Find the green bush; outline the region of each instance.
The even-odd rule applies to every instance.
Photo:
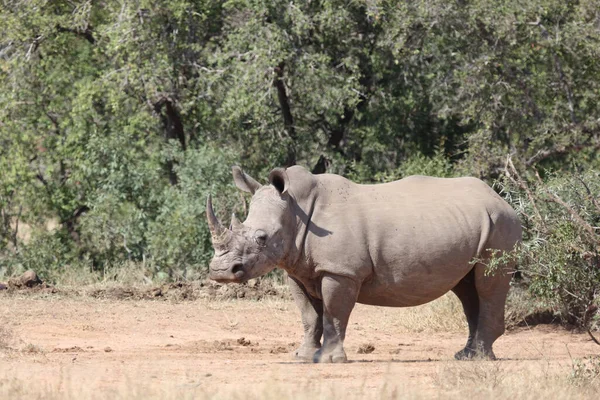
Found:
[[[538,176],[528,180],[524,179],[511,167],[505,190],[508,198],[524,220],[525,233],[524,241],[518,253],[519,268],[522,272],[533,295],[544,300],[549,307],[559,311],[564,321],[577,326],[587,328],[597,326],[599,321],[600,288],[600,173],[592,169],[584,173],[549,175],[544,181]]]
[[[212,254],[212,245],[205,214],[206,200],[209,193],[213,196],[213,203],[223,224],[228,224],[230,215],[225,212],[237,210],[239,216],[244,201],[233,184],[231,172],[232,159],[221,152],[208,148],[202,148],[198,150],[190,150],[183,154],[179,154],[177,170],[179,181],[177,186],[165,188],[163,200],[155,219],[149,223],[147,234],[149,256],[155,269],[168,272],[169,276],[176,275],[186,277],[189,269],[197,272],[206,270]]]
[[[15,255],[11,257],[6,257],[0,260],[6,268],[5,273],[8,276],[21,273],[27,270],[32,269],[39,272],[44,279],[54,279],[58,278],[66,265],[75,264],[78,268],[84,264],[76,258],[76,250],[71,239],[66,231],[62,229],[58,229],[50,232],[43,231],[41,230],[33,233],[30,241],[21,245]]]
[[[70,232],[66,229],[64,221],[57,229],[47,230],[41,225],[34,225],[30,240],[20,242],[18,248],[6,249],[0,263],[7,275],[33,269],[46,279],[57,279],[64,268],[88,268],[104,276],[114,266],[136,263],[142,264],[146,269],[149,278],[186,278],[192,271],[194,276],[204,273],[213,252],[205,216],[206,197],[212,193],[220,218],[227,224],[229,216],[224,210],[243,211],[245,207],[243,199],[233,185],[231,174],[232,159],[221,151],[207,146],[183,151],[174,145],[165,147],[162,160],[167,159],[175,163],[175,170],[179,177],[177,185],[172,185],[153,170],[159,166],[148,161],[129,164],[129,168],[122,168],[121,164],[114,164],[118,169],[112,172],[110,164],[93,172],[96,185],[83,188],[86,200],[85,209],[74,223],[76,227]],[[86,162],[92,162],[93,154],[89,154]],[[148,176],[156,179],[150,183]]]

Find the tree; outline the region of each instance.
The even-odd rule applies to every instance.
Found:
[[[59,272],[66,264],[84,265],[100,271],[125,261],[150,265],[153,273],[177,274],[204,268],[212,250],[202,212],[207,193],[219,194],[220,214],[226,209],[245,207],[228,177],[230,164],[239,164],[256,177],[266,177],[272,167],[302,164],[316,173],[338,172],[360,182],[379,182],[417,173],[478,176],[491,183],[502,176],[508,154],[524,180],[547,179],[598,167],[599,125],[600,15],[596,0],[472,1],[315,1],[303,2],[251,0],[207,1],[20,1],[7,2],[0,12],[0,269],[50,265]],[[27,241],[19,230],[25,225],[34,229]],[[57,230],[44,229],[50,219],[58,222]]]

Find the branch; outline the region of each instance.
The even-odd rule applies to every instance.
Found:
[[[347,128],[354,118],[355,110],[347,107],[345,107],[342,115],[338,117],[337,126],[331,130],[330,135],[328,141],[328,145],[334,149],[341,154],[344,155],[344,152],[342,148],[344,139],[345,139],[346,135]],[[361,95],[361,99],[356,107],[356,110],[365,101],[366,97],[363,95]]]
[[[167,96],[163,96],[156,102],[152,106],[157,115],[159,116],[163,124],[166,140],[174,139],[179,141],[183,151],[186,151],[186,138],[184,129],[180,114],[175,106],[175,101]],[[173,160],[168,160],[166,165],[169,176],[170,183],[175,186],[178,182],[178,178],[173,168],[175,163]],[[165,113],[161,113],[163,105],[165,109]]]
[[[21,206],[20,204],[18,213],[15,220],[15,227],[12,234],[12,238],[13,246],[18,249],[18,237],[19,225],[20,219],[22,215],[23,208],[22,204]]]
[[[39,35],[34,38],[34,39],[30,45],[25,57],[28,61],[29,60],[32,54],[37,51],[38,48],[40,44],[44,39],[44,37]]]
[[[525,163],[526,166],[529,167],[543,160],[553,156],[559,155],[563,155],[569,153],[573,151],[579,151],[589,146],[596,149],[600,149],[600,143],[593,144],[580,143],[576,144],[566,145],[557,146],[551,149],[539,150],[535,155],[528,159]]]
[[[528,197],[531,202],[533,208],[544,229],[547,229],[544,219],[543,219],[534,199],[533,194],[527,184],[522,180],[515,167],[509,155],[507,159],[507,163],[505,168],[506,174],[511,181],[516,184],[525,191]],[[512,177],[508,169],[509,166],[516,177],[516,180]]]
[[[600,205],[596,200],[589,187],[585,181],[580,177],[578,176],[577,178],[582,184],[586,190],[587,193],[595,207],[598,211],[600,214]]]
[[[55,113],[48,111],[45,112],[46,115],[50,120],[55,129],[55,133],[56,135],[60,135],[60,126],[57,118]]]
[[[594,236],[597,234],[592,226],[588,223],[568,204],[559,197],[552,193],[547,191],[546,193],[551,201],[560,205],[565,208],[578,223],[589,233]]]
[[[184,129],[182,121],[178,111],[174,106],[172,101],[166,101],[166,114],[172,125],[170,127],[172,137],[178,139],[182,147],[182,151],[186,151],[186,141]]]
[[[589,328],[587,331],[588,334],[591,338],[595,344],[600,345],[600,341],[597,340],[591,332],[591,331]]]
[[[36,179],[37,179],[46,187],[48,187],[48,183],[41,173],[40,171],[37,175],[36,173]]]
[[[73,219],[77,219],[78,218],[84,213],[90,210],[88,206],[84,205],[79,207],[74,211],[73,215]]]
[[[311,172],[313,173],[311,174],[322,174],[326,172],[328,166],[329,166],[330,162],[325,156],[321,155],[320,156],[317,162],[313,168]]]
[[[56,31],[63,33],[67,32],[68,33],[72,33],[78,36],[80,36],[87,40],[90,44],[95,44],[96,41],[93,35],[93,32],[90,25],[89,25],[84,29],[86,30],[81,30],[69,28],[65,28],[60,25],[57,25],[56,29],[58,30]]]
[[[79,207],[75,210],[73,212],[70,216],[63,220],[61,218],[61,223],[67,230],[69,234],[75,242],[79,242],[80,236],[78,230],[78,218],[85,212],[89,211],[89,208],[85,205]]]
[[[43,185],[48,195],[50,196],[52,195],[52,191],[47,180],[43,176],[41,171],[40,171],[35,175],[36,179],[40,181]],[[39,166],[38,169],[39,171]]]

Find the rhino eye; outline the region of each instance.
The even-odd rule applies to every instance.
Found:
[[[257,244],[261,246],[262,246],[266,245],[267,237],[267,233],[261,230],[257,230],[254,235],[254,239]]]

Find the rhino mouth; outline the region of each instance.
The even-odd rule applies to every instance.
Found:
[[[247,281],[249,277],[242,263],[238,263],[228,268],[222,269],[215,269],[211,268],[209,276],[210,279],[220,283],[239,283]]]

